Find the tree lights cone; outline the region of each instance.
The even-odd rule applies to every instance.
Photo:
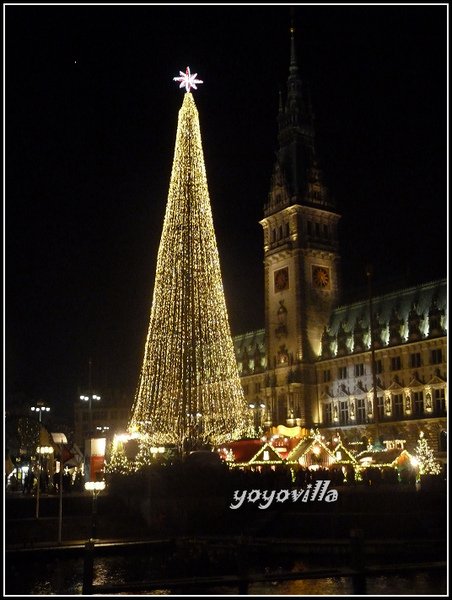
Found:
[[[175,150],[164,222],[158,254],[152,305],[142,367],[128,428],[130,433],[138,432],[150,445],[183,444],[188,440],[208,441],[215,444],[241,437],[250,431],[250,419],[239,376],[229,325],[209,196],[197,108],[189,85],[179,114]]]

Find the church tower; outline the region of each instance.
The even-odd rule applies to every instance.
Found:
[[[265,321],[267,337],[267,362],[269,373],[266,389],[272,424],[305,425],[317,421],[314,362],[320,354],[322,334],[339,296],[338,214],[323,179],[316,152],[314,120],[309,94],[299,76],[296,56],[294,27],[290,29],[290,67],[285,101],[280,93],[278,117],[278,146],[268,200],[264,208],[264,218],[260,221],[264,234],[265,293]]]

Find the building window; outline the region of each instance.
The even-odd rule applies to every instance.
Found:
[[[434,405],[434,410],[436,414],[443,414],[446,412],[445,389],[443,388],[433,389]]]
[[[327,238],[329,237],[329,233],[328,226],[329,225],[325,224],[323,226],[323,233],[325,238]]]
[[[345,425],[347,425],[349,420],[349,412],[348,401],[341,401],[340,404],[340,424]]]
[[[376,374],[380,374],[384,371],[383,370],[382,360],[379,360],[375,361],[375,366]]]
[[[419,392],[413,392],[412,396],[413,404],[413,415],[421,416],[424,412],[424,403],[423,392],[421,391]]]
[[[247,384],[243,385],[243,390],[245,395],[248,395],[249,393],[249,386],[250,385]]]
[[[413,368],[417,368],[421,366],[421,356],[419,352],[417,353],[411,353],[410,356],[410,367]]]
[[[391,358],[391,370],[394,371],[401,370],[401,358],[400,356],[396,356]]]
[[[276,241],[276,229],[272,229],[272,243],[275,243]]]
[[[330,381],[331,379],[331,373],[329,369],[323,371],[323,382],[326,383]]]
[[[354,369],[355,377],[363,376],[364,374],[364,365],[363,363],[359,363],[355,365]]]
[[[345,366],[343,367],[339,367],[338,370],[338,379],[346,379],[347,377],[347,367]]]
[[[431,352],[431,364],[439,364],[443,362],[442,357],[442,349],[433,349]]]
[[[316,237],[320,237],[320,225],[317,221],[315,224],[315,233]]]
[[[366,418],[365,399],[363,398],[358,398],[356,401],[356,411],[357,423],[361,424],[366,422]]]
[[[384,418],[384,400],[383,396],[377,396],[377,407],[378,419],[381,420]]]
[[[308,221],[307,222],[307,232],[310,236],[312,233],[312,222]]]
[[[403,395],[401,394],[396,394],[394,395],[393,396],[393,414],[395,418],[403,418]]]
[[[327,425],[331,425],[333,421],[332,416],[332,407],[331,403],[327,403],[325,404],[324,405],[324,424]]]
[[[285,233],[286,237],[289,237],[290,235],[290,227],[289,223],[286,223],[285,228]]]
[[[255,386],[255,392],[256,394],[260,393],[261,389],[261,384],[260,382],[256,382],[254,388]]]

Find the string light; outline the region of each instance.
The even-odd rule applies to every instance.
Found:
[[[228,319],[210,203],[197,109],[192,94],[187,90],[179,114],[175,149],[166,210],[158,255],[152,305],[142,367],[128,428],[130,432],[139,432],[152,446],[181,445],[188,438],[207,441],[217,444],[242,437],[250,430],[251,422],[237,368]]]

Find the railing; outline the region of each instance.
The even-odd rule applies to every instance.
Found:
[[[334,567],[285,572],[280,570],[274,572],[256,573],[248,573],[245,548],[240,553],[240,546],[235,549],[243,559],[239,564],[238,574],[229,575],[219,575],[161,578],[157,578],[144,581],[113,584],[94,584],[93,580],[94,572],[94,542],[90,541],[85,544],[85,551],[82,595],[102,594],[104,595],[129,592],[145,592],[153,590],[184,590],[184,593],[210,587],[237,587],[240,594],[248,594],[249,584],[332,578],[352,578],[353,594],[366,594],[368,577],[395,574],[399,575],[414,572],[446,570],[447,565],[446,561],[434,561],[418,563],[395,563],[366,566],[365,561],[364,540],[361,530],[352,530],[348,545],[351,567]]]

